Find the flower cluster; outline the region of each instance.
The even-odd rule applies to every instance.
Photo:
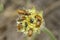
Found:
[[[39,33],[41,28],[41,26],[43,22],[43,14],[42,16],[43,12],[43,11],[38,12],[40,11],[36,11],[36,9],[34,8],[26,10],[18,10],[18,14],[17,23],[17,31],[19,32],[23,32],[24,34],[29,36],[30,37],[35,33]]]

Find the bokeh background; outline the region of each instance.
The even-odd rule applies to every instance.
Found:
[[[0,40],[24,40],[24,35],[22,33],[18,33],[16,30],[16,25],[17,11],[15,10],[22,8],[26,6],[26,4],[26,0],[0,0]],[[54,35],[57,39],[58,40],[60,40],[60,0],[30,0],[30,4],[28,5],[27,6],[28,7],[30,7],[34,5],[37,9],[38,10],[40,10],[42,8],[44,12],[44,18],[46,25],[46,26]],[[46,34],[42,32],[40,33],[42,34],[37,35],[35,40],[50,40],[49,36]]]

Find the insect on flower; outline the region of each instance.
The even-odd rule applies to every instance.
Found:
[[[20,24],[17,25],[18,30],[22,29],[22,25]]]
[[[36,27],[40,27],[42,18],[38,15],[35,16],[35,17],[37,20]]]
[[[18,14],[26,15],[30,15],[31,14],[27,12],[29,11],[23,10],[18,10]]]
[[[17,24],[18,25],[18,29],[17,30],[18,32],[23,32],[25,35],[28,35],[28,37],[31,37],[33,34],[37,33],[37,31],[40,32],[38,30],[40,30],[41,29],[41,26],[43,21],[43,16],[42,16],[43,11],[40,11],[40,12],[36,11],[36,9],[33,8],[32,9],[25,10],[23,9],[23,10],[18,10],[18,13],[21,17],[18,17]],[[18,21],[19,19],[20,21]],[[19,25],[21,23],[21,25]],[[18,31],[19,29],[20,31]],[[26,15],[28,15],[26,16]],[[22,26],[21,25],[22,25]],[[21,29],[21,30],[20,29]]]
[[[33,33],[33,30],[30,28],[28,31],[28,36],[31,37]]]

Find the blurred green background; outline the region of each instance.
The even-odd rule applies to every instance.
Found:
[[[23,9],[21,8],[26,7],[26,0],[0,0],[0,40],[24,40],[24,35],[22,33],[18,33],[16,30],[16,28],[17,30],[16,25],[17,11],[16,10],[18,9]],[[38,11],[39,10],[42,8],[44,12],[44,17],[46,25],[46,26],[50,31],[51,29],[51,31],[57,39],[58,40],[60,40],[60,0],[30,0],[30,4],[27,5],[28,8],[33,6],[34,5]],[[49,36],[46,34],[42,32],[40,33],[42,34],[37,35],[35,40],[50,40]]]

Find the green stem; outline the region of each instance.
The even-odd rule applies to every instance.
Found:
[[[45,27],[42,31],[46,33],[50,38],[50,40],[57,40],[54,35],[50,32],[50,30]]]

